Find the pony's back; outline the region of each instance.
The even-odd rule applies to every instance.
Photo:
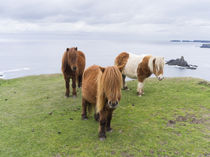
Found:
[[[95,65],[94,65],[90,67],[85,70],[83,74],[83,78],[82,83],[83,81],[82,90],[82,97],[92,104],[96,104],[97,87],[97,78],[100,73],[103,73],[100,70],[99,66]]]

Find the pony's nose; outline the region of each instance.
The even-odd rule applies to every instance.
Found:
[[[163,75],[159,75],[158,78],[159,82],[160,81],[164,79]]]
[[[164,79],[164,77],[158,77],[159,82],[160,81]]]
[[[118,101],[113,102],[109,101],[109,104],[110,108],[116,108],[117,104],[118,106]]]
[[[76,69],[76,65],[75,67],[74,65],[73,70],[76,71],[77,67]]]

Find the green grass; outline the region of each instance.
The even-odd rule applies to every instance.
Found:
[[[137,81],[132,81],[128,82],[128,87],[132,90],[122,91],[122,99],[119,106],[114,113],[112,123],[113,133],[107,133],[107,139],[104,141],[98,141],[98,123],[93,120],[93,114],[89,115],[89,120],[85,121],[81,121],[81,90],[78,88],[78,96],[76,99],[63,97],[65,89],[63,77],[57,74],[55,75],[49,75],[33,76],[9,80],[0,80],[0,157],[14,156],[23,157],[23,156],[44,157],[49,156],[53,157],[68,156],[120,156],[124,157],[143,156],[210,156],[210,88],[209,83],[201,82],[203,80],[188,78],[167,78],[160,82],[153,78],[146,81],[145,86],[145,95],[141,97],[137,97],[136,92]]]

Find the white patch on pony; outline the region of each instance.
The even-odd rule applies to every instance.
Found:
[[[136,79],[137,79],[137,71],[138,65],[142,62],[143,58],[147,55],[137,55],[130,53],[129,52],[129,57],[125,66],[124,71],[123,69],[123,74],[129,77],[129,78]]]

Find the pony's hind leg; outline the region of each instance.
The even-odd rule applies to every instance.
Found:
[[[78,88],[81,88],[82,84],[82,75],[79,75],[78,78]]]
[[[108,110],[107,121],[106,125],[106,129],[108,132],[112,132],[111,123],[113,110]]]
[[[82,120],[87,120],[88,119],[87,114],[87,107],[89,104],[83,97],[82,100],[82,116],[81,114]]]
[[[72,93],[73,97],[76,97],[77,96],[76,87],[76,77],[74,77],[76,76],[72,77],[72,84],[73,92]]]
[[[68,97],[69,97],[70,89],[69,91],[69,86],[70,78],[66,77],[65,78],[66,91],[65,96]]]
[[[123,90],[127,90],[128,88],[125,81],[126,75],[122,74],[123,86]]]

